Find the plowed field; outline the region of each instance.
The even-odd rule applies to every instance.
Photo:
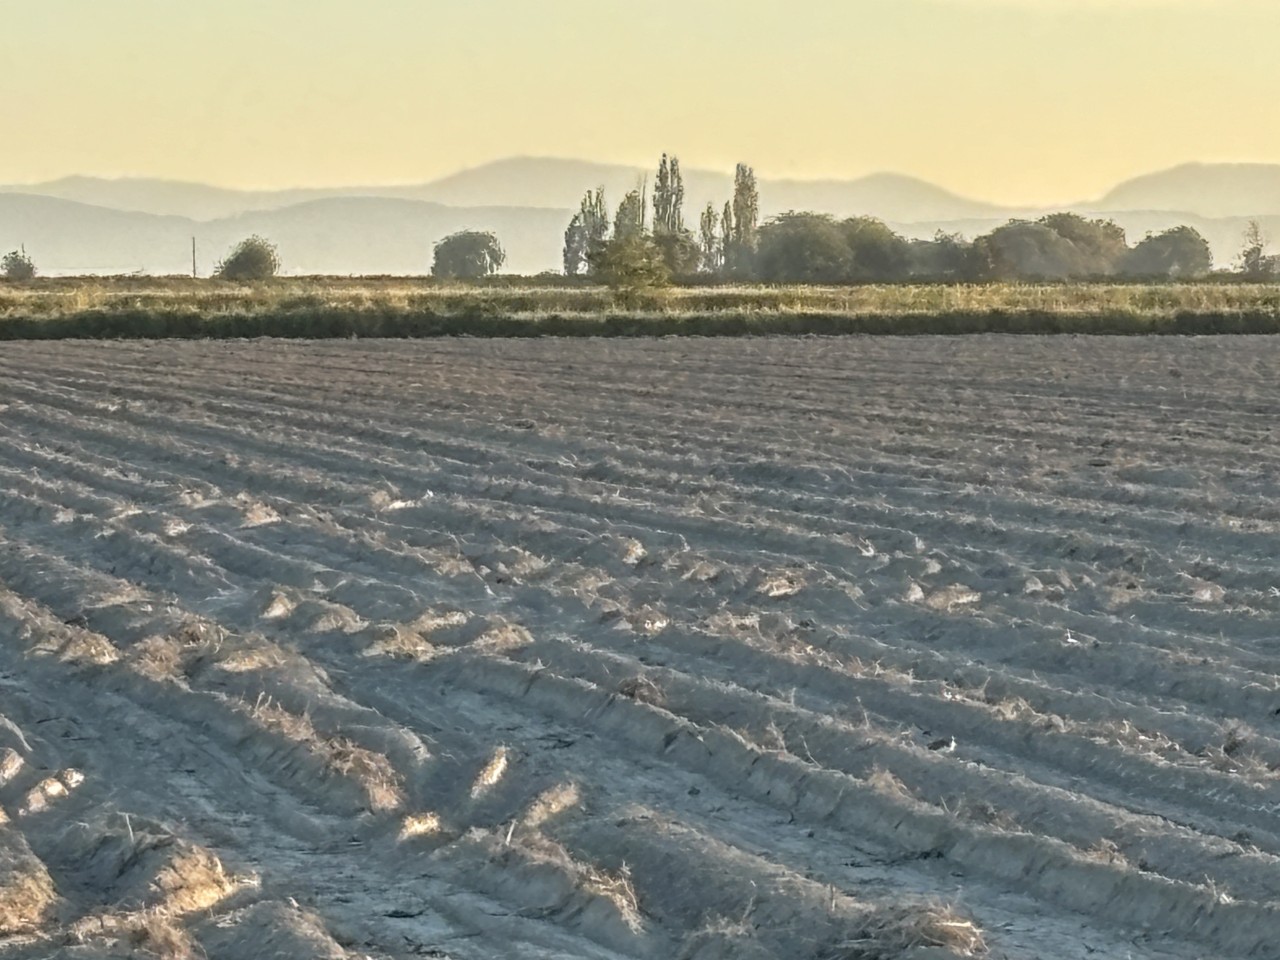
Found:
[[[958,339],[13,343],[0,350],[0,957],[282,958],[631,958],[721,960],[990,956],[1034,960],[1277,957],[1280,938],[1280,339]]]

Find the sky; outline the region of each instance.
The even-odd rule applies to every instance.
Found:
[[[685,167],[728,169],[742,159],[766,177],[848,178],[884,170],[918,176],[970,197],[1011,204],[1047,204],[1095,198],[1124,178],[1189,161],[1280,162],[1280,0],[468,0],[0,0],[0,183],[30,183],[68,175],[151,176],[257,188],[422,182],[488,161],[515,155],[558,156],[650,166],[660,151],[676,152]]]

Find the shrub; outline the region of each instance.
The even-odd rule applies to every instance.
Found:
[[[255,235],[240,242],[224,260],[219,263],[214,273],[215,278],[239,281],[270,279],[277,274],[281,265],[276,247],[266,239]]]
[[[661,251],[650,236],[643,234],[631,234],[621,238],[615,237],[592,257],[593,273],[608,286],[622,305],[634,306],[641,304],[646,294],[670,284],[670,273]]]
[[[34,263],[24,252],[12,251],[0,259],[0,274],[6,279],[12,281],[27,281],[35,278],[37,272]]]

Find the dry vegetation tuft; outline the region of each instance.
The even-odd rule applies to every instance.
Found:
[[[650,678],[643,676],[637,676],[625,679],[618,684],[617,691],[622,696],[654,706],[663,706],[666,701],[665,694],[659,685]]]
[[[327,738],[320,735],[307,715],[290,713],[274,703],[267,697],[251,707],[244,705],[250,716],[262,726],[302,746],[321,759],[331,771],[356,783],[364,790],[372,811],[383,812],[397,809],[404,803],[405,795],[399,774],[385,756],[362,747],[348,739],[340,737]]]
[[[507,747],[501,745],[494,752],[485,765],[476,776],[471,789],[471,798],[477,799],[483,796],[499,783],[507,769],[509,761],[509,752]]]
[[[951,906],[938,903],[917,903],[877,910],[863,923],[859,936],[843,943],[830,956],[830,960],[896,960],[908,951],[923,948],[941,948],[958,957],[977,957],[987,953],[987,946],[981,930],[971,921],[963,917]]]
[[[57,896],[51,877],[44,865],[21,844],[16,833],[7,838],[3,836],[4,828],[0,826],[0,936],[12,935],[34,929],[49,918]]]

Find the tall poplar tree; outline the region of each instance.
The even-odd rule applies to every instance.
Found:
[[[609,230],[609,217],[603,187],[586,193],[581,203],[579,212],[575,215],[566,231],[563,257],[565,273],[571,277],[592,273],[591,263],[593,252],[597,252],[607,241]]]
[[[640,189],[634,189],[626,194],[618,207],[614,220],[614,240],[627,240],[645,234],[646,216],[644,196]]]
[[[660,250],[668,270],[675,276],[694,273],[699,267],[700,251],[693,234],[685,228],[683,217],[684,186],[678,158],[663,153],[658,169],[653,193],[653,240]]]
[[[736,167],[734,191],[732,202],[732,229],[725,228],[725,254],[726,268],[732,273],[739,276],[749,275],[758,241],[758,193],[754,169],[740,162]]]
[[[723,264],[723,248],[719,230],[719,217],[713,204],[709,202],[701,215],[700,226],[700,269],[705,273],[713,274],[719,272]]]
[[[653,233],[658,234],[678,234],[684,230],[682,208],[684,197],[684,186],[678,158],[663,153],[655,182],[653,199],[654,219]]]

